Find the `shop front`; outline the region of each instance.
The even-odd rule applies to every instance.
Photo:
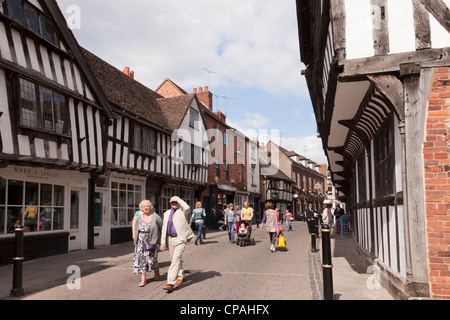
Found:
[[[132,240],[131,229],[134,216],[139,209],[139,204],[145,197],[145,189],[147,178],[142,176],[132,175],[114,172],[108,172],[107,175],[99,177],[96,182],[94,201],[94,241],[96,246],[101,245],[108,245],[130,241]]]
[[[24,226],[24,255],[26,260],[55,254],[66,253],[71,250],[87,249],[88,193],[90,174],[67,170],[56,170],[36,167],[14,166],[9,166],[0,170],[0,264],[8,264],[14,253],[14,227],[19,224]]]

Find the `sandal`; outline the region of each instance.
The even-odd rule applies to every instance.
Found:
[[[140,282],[138,285],[138,287],[145,287],[146,283],[146,281],[144,282]]]

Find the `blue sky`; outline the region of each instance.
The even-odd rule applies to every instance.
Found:
[[[304,67],[300,61],[295,0],[195,0],[186,1],[174,0],[127,0],[57,0],[79,44],[122,71],[126,65],[135,72],[135,79],[154,90],[165,78],[169,78],[188,92],[192,92],[193,88],[208,86],[215,95],[215,109],[227,114],[228,124],[244,132],[280,132],[282,146],[303,155],[320,164],[327,162],[322,149],[321,140],[317,138],[316,124],[305,80],[300,73]],[[209,74],[205,69],[215,72]]]

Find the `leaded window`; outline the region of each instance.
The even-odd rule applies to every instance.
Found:
[[[62,135],[69,135],[68,125],[69,123],[67,108],[66,97],[63,95],[53,91],[49,88],[43,87],[21,78],[20,81],[20,125],[26,127],[56,133]]]

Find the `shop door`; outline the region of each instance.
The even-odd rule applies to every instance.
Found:
[[[81,243],[82,237],[80,233],[80,203],[81,205],[80,198],[81,192],[77,190],[72,190],[70,200],[70,234],[69,251],[81,249]]]
[[[102,190],[96,190],[94,197],[94,246],[101,246],[106,245],[110,242],[107,239],[105,229],[107,222],[106,217],[107,219],[106,210],[107,212],[106,203],[106,198],[107,192]]]

